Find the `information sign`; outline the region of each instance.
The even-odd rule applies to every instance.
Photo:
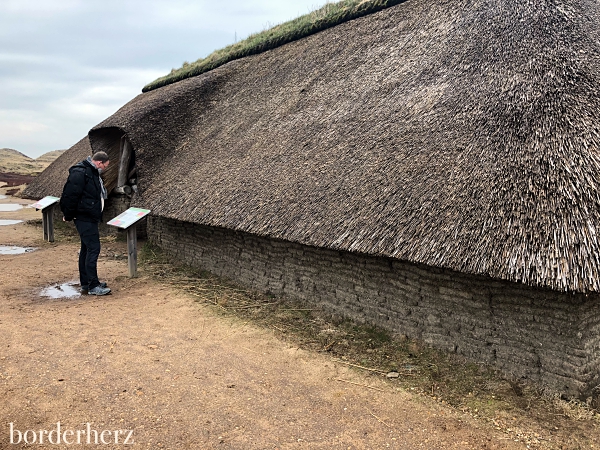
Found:
[[[132,207],[128,209],[119,215],[108,222],[108,226],[109,225],[115,226],[124,229],[128,228],[135,223],[150,213],[150,210]]]
[[[47,196],[35,203],[29,206],[37,210],[44,209],[47,207],[52,205],[60,200],[60,198],[51,196]]]

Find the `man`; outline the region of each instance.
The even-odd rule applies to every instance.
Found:
[[[81,288],[82,292],[92,295],[106,295],[111,291],[104,283],[99,281],[97,273],[97,262],[101,249],[98,225],[101,221],[104,199],[108,198],[100,174],[110,163],[108,155],[104,152],[98,152],[69,169],[69,175],[60,200],[60,205],[64,222],[73,220],[81,239],[81,249],[79,255],[79,269]]]

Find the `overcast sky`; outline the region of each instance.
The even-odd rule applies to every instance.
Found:
[[[218,49],[266,28],[307,13],[325,4],[324,0],[5,0],[0,0],[0,148],[12,148],[34,158],[49,151],[69,148],[86,135],[89,130],[138,94],[144,85],[182,65],[184,61],[192,62]]]

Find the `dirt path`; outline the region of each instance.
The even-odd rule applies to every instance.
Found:
[[[143,277],[133,280],[126,278],[126,261],[100,256],[99,271],[115,293],[106,297],[77,297],[55,300],[38,294],[46,286],[76,279],[77,243],[48,244],[41,241],[40,229],[23,223],[0,227],[0,245],[36,246],[38,250],[20,255],[0,255],[0,449],[26,448],[23,444],[11,444],[10,422],[13,426],[13,442],[28,429],[36,431],[36,444],[31,448],[94,448],[85,442],[88,424],[93,445],[96,430],[101,448],[122,448],[130,429],[134,449],[386,449],[507,449],[527,447],[479,422],[421,396],[399,390],[383,380],[367,376],[322,355],[305,352],[277,339],[270,331],[255,328],[239,320],[218,316],[182,293]],[[39,446],[40,430],[57,430],[57,421],[70,444],[50,445],[47,435]],[[29,208],[13,212],[0,212],[0,219],[40,218],[42,214]],[[110,243],[111,251],[124,251],[125,243]],[[10,197],[0,202],[27,203]],[[26,435],[32,443],[33,431]]]

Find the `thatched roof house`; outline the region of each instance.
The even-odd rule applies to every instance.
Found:
[[[597,305],[600,288],[600,131],[600,3],[565,0],[560,2],[411,0],[263,53],[238,60],[201,75],[141,94],[89,132],[92,148],[110,147],[125,133],[135,149],[140,190],[133,203],[152,210],[155,216],[326,249],[373,256],[563,292],[590,294]],[[56,193],[76,152],[75,148],[60,159],[27,191],[32,197]]]

